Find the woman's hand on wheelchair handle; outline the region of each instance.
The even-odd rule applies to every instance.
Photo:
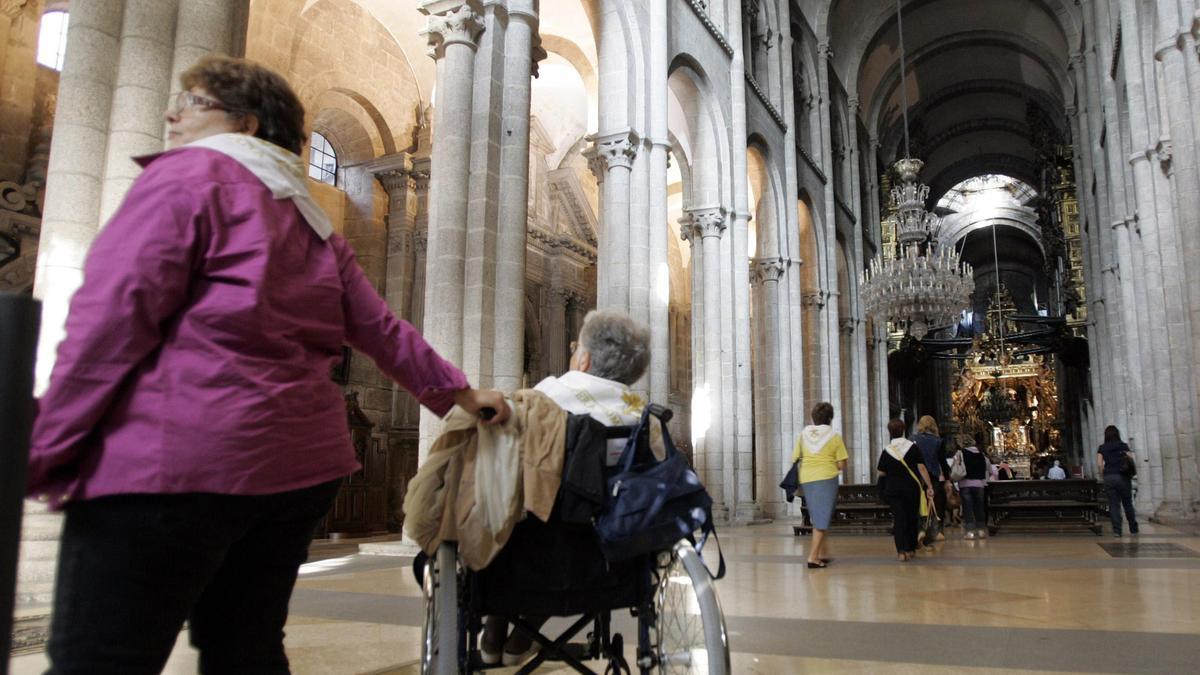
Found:
[[[503,424],[508,418],[510,414],[510,409],[501,392],[495,390],[475,389],[469,388],[460,390],[455,393],[455,403],[468,412],[480,417],[483,424]]]

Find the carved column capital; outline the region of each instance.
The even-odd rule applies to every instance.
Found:
[[[852,318],[841,318],[839,321],[839,332],[843,335],[852,335],[855,331],[857,320]]]
[[[630,170],[642,139],[632,129],[618,132],[602,135],[598,134],[587,137],[594,144],[583,154],[588,158],[589,166],[598,177],[602,173],[618,167]]]
[[[431,56],[436,59],[441,58],[446,46],[453,44],[465,44],[473,50],[477,48],[477,38],[482,31],[481,10],[478,0],[422,0],[417,9],[428,16],[427,26],[419,33],[427,38]]]
[[[405,191],[415,187],[411,171],[399,168],[377,172],[375,175],[378,179],[391,199],[401,198]]]
[[[717,206],[691,209],[688,213],[693,236],[699,238],[714,237],[718,238],[722,236],[727,227],[726,218],[727,211],[723,207]]]
[[[801,303],[803,307],[819,309],[823,308],[825,304],[824,294],[819,291],[804,291],[801,296]]]
[[[29,0],[0,0],[0,15],[6,16],[13,20],[22,10]]]
[[[1173,147],[1172,142],[1169,136],[1163,135],[1158,141],[1154,148],[1155,157],[1159,162],[1165,174],[1171,175],[1172,167],[1172,157]]]
[[[751,270],[752,278],[759,282],[778,282],[782,277],[786,269],[785,261],[781,258],[777,257],[768,257],[764,258],[757,258],[751,261]]]

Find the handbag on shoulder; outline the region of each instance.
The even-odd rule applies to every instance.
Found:
[[[1123,452],[1119,465],[1119,472],[1121,476],[1128,478],[1134,478],[1137,474],[1137,469],[1135,461],[1129,452]]]
[[[950,467],[949,478],[952,482],[958,482],[965,479],[967,475],[967,471],[964,458],[961,449],[954,456]]]
[[[799,461],[793,462],[789,470],[782,481],[780,482],[779,487],[785,491],[785,498],[788,503],[792,503],[799,489],[800,485],[798,478]]]

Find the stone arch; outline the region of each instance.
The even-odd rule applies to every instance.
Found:
[[[730,172],[731,158],[728,150],[729,140],[723,131],[729,128],[719,103],[711,92],[706,74],[697,61],[682,52],[672,60],[668,72],[668,86],[682,113],[683,134],[676,127],[675,136],[687,153],[691,182],[688,202],[692,207],[723,206],[728,209],[732,203],[730,191]]]

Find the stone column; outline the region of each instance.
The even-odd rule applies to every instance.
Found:
[[[777,238],[785,274],[779,290],[780,333],[784,340],[780,353],[780,441],[782,446],[790,449],[803,425],[796,413],[802,406],[803,355],[801,341],[799,258],[798,202],[797,139],[800,130],[795,122],[797,117],[793,88],[790,83],[782,87],[782,116],[789,121],[784,136],[784,194],[785,216],[779,226],[784,229]],[[780,35],[779,55],[781,72],[791,74],[797,64],[793,64],[793,37],[790,30],[781,30]]]
[[[753,261],[751,279],[757,287],[757,347],[759,351],[755,369],[756,434],[758,502],[767,517],[779,517],[787,512],[778,485],[790,464],[791,444],[781,442],[780,432],[782,411],[780,406],[781,390],[780,386],[781,374],[786,368],[784,337],[780,331],[780,281],[786,269],[784,261],[779,256],[759,258]]]
[[[848,142],[851,184],[851,193],[848,197],[851,203],[851,210],[856,215],[852,254],[847,271],[849,287],[851,291],[851,317],[857,330],[851,334],[851,373],[853,410],[850,419],[852,426],[848,431],[847,441],[854,446],[854,452],[863,452],[869,443],[870,411],[868,385],[868,375],[869,365],[867,361],[865,331],[861,330],[863,323],[863,313],[857,285],[859,274],[865,267],[865,250],[862,224],[867,216],[862,210],[858,131],[859,99],[851,96],[848,101]],[[857,482],[868,482],[863,463],[859,463],[855,474]]]
[[[428,16],[427,34],[437,64],[438,78],[434,114],[431,177],[429,201],[429,246],[425,305],[438,308],[425,323],[423,333],[427,341],[445,358],[454,363],[462,363],[463,292],[467,203],[474,62],[476,39],[481,28],[479,0],[422,0],[418,9]],[[423,462],[430,445],[440,430],[440,418],[422,408],[421,438],[419,461]]]
[[[81,282],[84,258],[98,228],[100,200],[108,138],[113,89],[115,84],[124,4],[122,0],[97,0],[78,4],[70,12],[66,59],[60,76],[54,131],[52,139],[34,289],[34,295],[43,302],[36,371],[36,392],[39,396],[45,390],[63,332],[70,298]]]
[[[504,56],[504,93],[501,122],[504,132],[500,137],[500,168],[496,264],[495,328],[493,385],[503,391],[516,390],[521,384],[524,366],[524,294],[528,206],[529,138],[531,80],[534,58],[538,20],[536,0],[509,0]]]
[[[822,272],[819,282],[825,295],[821,313],[822,328],[820,332],[821,377],[820,398],[835,404],[840,403],[840,363],[837,357],[838,345],[838,303],[832,297],[838,287],[837,277],[836,224],[836,202],[834,162],[831,131],[833,114],[831,89],[829,79],[832,54],[828,40],[821,40],[818,45],[817,79],[820,102],[821,144],[821,164],[828,178],[824,186],[824,217],[821,223],[825,235],[818,240],[824,243],[822,254],[824,265],[818,265]],[[840,416],[834,418],[834,428],[841,430]]]
[[[1088,141],[1097,197],[1095,201],[1095,246],[1093,247],[1099,302],[1093,301],[1094,311],[1103,312],[1103,337],[1101,343],[1105,348],[1106,363],[1113,364],[1110,381],[1105,384],[1110,396],[1109,420],[1105,424],[1115,424],[1129,434],[1129,396],[1127,370],[1130,366],[1123,344],[1124,331],[1119,319],[1120,293],[1116,278],[1116,247],[1111,226],[1114,221],[1109,200],[1109,176],[1100,131],[1105,125],[1099,87],[1095,82],[1107,77],[1106,70],[1099,65],[1094,43],[1084,53],[1083,82],[1088,101],[1086,121],[1089,129]]]
[[[889,439],[886,427],[890,417],[890,408],[888,362],[888,339],[885,321],[873,320],[873,329],[876,384],[875,388],[876,398],[874,402],[875,431],[869,447],[870,466],[873,471],[878,454]]]
[[[685,205],[682,217],[678,220],[682,240],[689,246],[690,257],[691,319],[689,340],[692,375],[692,390],[688,393],[690,397],[692,427],[689,431],[689,436],[694,449],[693,458],[697,472],[706,481],[709,474],[707,455],[703,451],[703,433],[698,426],[697,403],[699,399],[697,394],[705,383],[704,370],[706,354],[704,350],[704,332],[703,259],[701,238],[696,236],[693,218]]]
[[[705,455],[703,480],[722,510],[735,508],[736,496],[732,448],[724,453],[722,427],[722,390],[721,315],[720,244],[727,226],[727,211],[720,206],[692,209],[689,213],[693,230],[692,237],[701,239],[703,299],[703,319],[694,323],[703,326],[704,338],[703,379],[694,379],[699,393],[693,397],[692,424],[702,430],[697,453]]]
[[[243,0],[188,0],[180,2],[179,7],[175,29],[174,53],[171,67],[170,88],[179,88],[179,75],[205,55],[213,52],[237,56],[239,51],[237,47],[245,41],[237,35],[246,31],[245,10],[248,3]]]
[[[600,206],[600,228],[598,250],[597,283],[597,307],[629,310],[629,277],[630,271],[628,256],[630,237],[630,185],[632,168],[640,142],[639,136],[630,129],[620,131],[593,135],[588,138],[594,145],[585,153],[593,164],[593,170],[602,173],[604,186]]]
[[[1144,253],[1140,267],[1146,288],[1146,297],[1138,304],[1150,315],[1144,324],[1160,328],[1146,333],[1149,350],[1147,355],[1153,364],[1155,386],[1148,391],[1157,424],[1147,430],[1158,437],[1164,488],[1162,500],[1155,512],[1156,519],[1175,519],[1191,516],[1191,504],[1185,502],[1181,471],[1176,398],[1183,398],[1191,409],[1191,383],[1187,377],[1172,377],[1179,372],[1185,372],[1190,368],[1179,360],[1178,350],[1171,349],[1170,333],[1178,331],[1177,322],[1173,328],[1167,309],[1169,305],[1178,305],[1187,292],[1176,279],[1166,281],[1159,234],[1160,230],[1174,228],[1173,217],[1169,209],[1169,185],[1160,171],[1156,171],[1164,180],[1155,181],[1156,148],[1155,144],[1160,117],[1150,88],[1143,78],[1143,57],[1138,40],[1126,40],[1121,45],[1129,108],[1131,144],[1137,150],[1129,158],[1136,187],[1134,196],[1138,215],[1138,230]],[[1121,22],[1135,35],[1142,34],[1139,18],[1134,6],[1122,5]],[[1176,334],[1176,344],[1186,341],[1186,335]],[[1158,209],[1155,202],[1167,202],[1168,208]],[[1194,422],[1194,414],[1190,414],[1188,422]]]
[[[1200,127],[1196,119],[1196,105],[1200,104],[1200,92],[1194,92],[1200,77],[1200,55],[1195,48],[1196,40],[1188,30],[1198,22],[1194,13],[1188,20],[1189,25],[1180,25],[1177,0],[1158,0],[1155,55],[1163,87],[1158,97],[1166,115],[1169,135],[1160,151],[1167,156],[1173,177],[1173,190],[1179,249],[1185,264],[1182,271],[1190,326],[1189,331],[1193,359],[1200,354],[1200,271],[1195,263],[1200,255],[1200,147],[1197,143]],[[1192,365],[1192,390],[1200,397],[1200,369]],[[1195,477],[1198,468],[1193,460],[1187,470]],[[1183,94],[1189,83],[1195,98]],[[1200,500],[1200,495],[1194,495],[1192,500]]]
[[[125,0],[116,78],[110,112],[109,133],[100,205],[99,220],[101,227],[118,208],[126,192],[142,169],[132,161],[132,157],[160,151],[163,147],[163,115],[171,85],[171,68],[174,52],[175,21],[178,9],[178,0]]]
[[[649,292],[649,326],[651,337],[651,356],[649,382],[650,401],[666,402],[670,391],[670,328],[669,324],[670,274],[668,259],[668,242],[667,175],[670,144],[668,138],[668,66],[667,41],[668,21],[667,0],[651,0],[649,7],[650,30],[648,76],[649,100],[649,175],[648,186],[649,208],[648,258],[650,287]]]
[[[753,499],[753,460],[754,456],[753,397],[751,382],[750,284],[748,260],[748,224],[751,218],[748,201],[747,133],[746,106],[747,91],[745,79],[747,65],[744,61],[742,21],[742,13],[736,9],[728,14],[728,36],[733,53],[730,68],[730,160],[732,196],[732,230],[729,244],[731,255],[727,262],[731,269],[732,299],[729,315],[731,321],[723,322],[732,338],[732,362],[727,370],[730,386],[723,399],[726,405],[725,415],[730,424],[725,431],[726,438],[734,444],[726,447],[726,452],[737,452],[732,459],[735,478],[736,519],[744,522],[758,517]]]
[[[548,319],[545,332],[545,341],[544,350],[547,356],[547,366],[549,374],[557,376],[567,371],[569,358],[568,349],[569,342],[577,337],[568,335],[567,317],[568,307],[571,297],[571,291],[558,287],[549,289],[546,295],[546,315]]]

